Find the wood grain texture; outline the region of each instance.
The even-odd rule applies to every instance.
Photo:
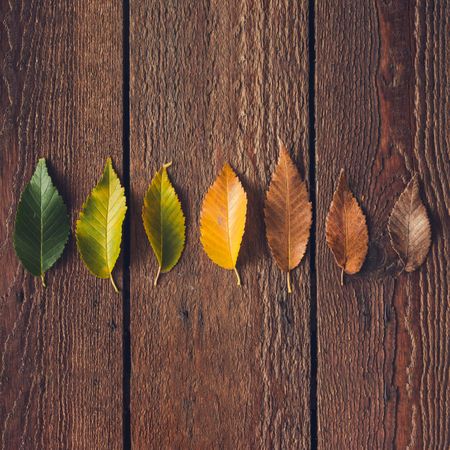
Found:
[[[278,154],[277,136],[285,140],[297,162],[303,160],[308,168],[308,95],[307,2],[203,1],[174,2],[133,0],[131,4],[131,178],[132,194],[131,217],[131,332],[132,340],[131,431],[133,448],[309,448],[309,256],[293,273],[294,294],[287,297],[284,278],[270,257],[264,236],[263,200]],[[199,242],[198,223],[202,198],[225,161],[229,162],[241,180],[249,198],[248,219],[238,264],[243,286],[237,287],[234,275],[215,266],[204,253]],[[160,164],[173,160],[171,178],[176,186],[187,217],[187,239],[185,251],[178,265],[153,288],[151,280],[156,264],[145,238],[139,213],[146,187]]]
[[[450,3],[437,1],[357,2],[341,0],[316,2],[316,74],[317,184],[318,200],[317,223],[318,311],[318,440],[320,448],[424,448],[447,449],[450,445],[449,335],[450,331],[449,287],[450,201],[449,122],[449,37]],[[336,282],[339,274],[325,243],[325,217],[340,167],[345,167],[351,189],[360,200],[368,218],[370,246],[368,257],[360,275],[354,277],[342,288]],[[424,265],[414,274],[400,274],[387,234],[387,221],[395,201],[406,185],[414,171],[421,177],[422,197],[431,216],[432,246]]]
[[[119,170],[122,159],[122,54],[122,6],[115,2],[63,2],[50,0],[44,2],[0,1],[0,149],[1,197],[0,258],[2,266],[0,281],[0,449],[122,449],[122,297],[115,295],[109,282],[95,279],[82,264],[76,252],[73,234],[61,260],[47,273],[47,289],[43,290],[40,283],[23,270],[13,252],[12,237],[15,213],[20,193],[30,177],[39,156],[46,156],[51,175],[69,208],[72,228],[83,201],[100,176],[106,157],[110,154]]]

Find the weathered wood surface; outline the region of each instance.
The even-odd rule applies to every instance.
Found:
[[[293,274],[294,295],[287,297],[284,277],[270,258],[264,235],[263,200],[278,153],[277,135],[286,141],[299,165],[308,167],[308,7],[306,1],[295,2],[273,1],[270,6],[251,1],[211,2],[204,1],[160,2],[135,1],[131,2],[131,173],[132,200],[131,221],[131,332],[132,364],[131,387],[131,428],[133,448],[142,448],[155,442],[161,448],[310,448],[309,394],[309,256]],[[198,221],[202,197],[226,160],[239,175],[249,199],[247,225],[238,265],[243,286],[237,288],[234,274],[217,267],[207,258],[200,245]],[[180,195],[187,219],[187,245],[179,264],[168,274],[161,276],[158,287],[151,286],[157,266],[146,239],[140,217],[143,196],[154,173],[162,164],[173,160],[170,175]]]
[[[109,281],[95,279],[82,264],[77,254],[72,235],[62,258],[47,275],[47,289],[23,270],[13,252],[12,239],[15,213],[21,191],[32,173],[39,157],[47,156],[51,174],[70,209],[72,226],[85,198],[100,176],[106,157],[111,155],[118,170],[122,161],[122,6],[115,2],[6,1],[0,1],[0,171],[1,175],[0,230],[0,254],[2,269],[0,280],[0,449],[122,449],[122,296],[115,295]],[[119,271],[116,275],[119,284],[122,276]]]
[[[99,449],[131,448],[450,448],[449,323],[450,164],[449,159],[449,52],[450,2],[441,1],[355,2],[348,0],[314,2],[315,36],[309,36],[312,1],[133,1],[37,2],[0,0],[0,258],[3,268],[0,284],[0,449],[94,448]],[[14,218],[19,196],[40,155],[48,158],[51,173],[68,206],[73,225],[86,196],[97,181],[109,154],[120,174],[131,177],[130,227],[126,229],[124,247],[131,240],[124,295],[115,295],[107,280],[96,280],[80,262],[72,236],[62,258],[49,273],[46,291],[22,269],[11,247]],[[277,158],[277,136],[285,140],[303,175],[316,177],[317,218],[313,232],[316,261],[311,261],[311,246],[301,266],[293,272],[294,295],[287,296],[284,278],[270,256],[264,234],[263,201]],[[249,196],[247,227],[238,266],[244,286],[237,288],[234,275],[213,265],[200,247],[198,222],[202,197],[226,160],[235,168]],[[143,196],[156,169],[173,159],[170,175],[179,193],[187,219],[187,245],[179,264],[153,288],[156,265],[140,219]],[[341,167],[345,168],[350,185],[368,217],[370,253],[361,273],[339,285],[339,271],[325,242],[325,218]],[[414,171],[421,177],[422,197],[432,220],[433,243],[425,265],[414,274],[402,274],[388,240],[387,220],[395,201]],[[129,93],[127,67],[121,55],[130,53]],[[115,273],[118,284],[123,284],[121,260]],[[315,117],[310,116],[310,92],[314,93]],[[130,314],[131,348],[127,336],[128,310]],[[128,157],[127,138],[130,142],[130,171],[126,174]],[[131,125],[123,143],[123,122]],[[129,30],[130,48],[122,35]],[[317,324],[318,358],[314,350]],[[318,407],[317,430],[313,411]],[[310,60],[315,39],[315,61]]]
[[[448,449],[450,444],[449,338],[450,334],[449,277],[448,259],[450,239],[449,87],[449,34],[450,4],[446,2],[379,2],[330,1],[316,2],[316,78],[315,82],[316,126],[317,222],[318,342],[318,443],[320,448],[423,448]],[[361,275],[347,278],[345,287],[340,287],[338,270],[326,245],[324,223],[340,167],[345,168],[351,186],[367,215],[370,235],[369,255]],[[414,274],[400,274],[388,241],[387,220],[396,199],[414,172],[418,173],[422,181],[422,196],[432,219],[433,243],[425,265]]]

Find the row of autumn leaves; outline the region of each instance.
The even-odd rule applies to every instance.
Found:
[[[44,274],[61,255],[67,242],[70,228],[66,206],[49,176],[44,159],[40,159],[34,174],[21,196],[17,211],[14,234],[14,248],[24,267],[35,276],[40,276],[45,287]],[[301,178],[284,145],[280,141],[280,155],[267,193],[264,211],[267,238],[271,252],[280,269],[286,273],[288,292],[291,292],[290,271],[298,266],[306,251],[312,219],[312,211],[305,182]],[[82,259],[90,271],[99,278],[110,278],[114,289],[118,291],[111,274],[120,252],[122,226],[127,208],[124,190],[109,158],[102,177],[85,202],[76,225],[76,243]],[[200,218],[200,239],[205,252],[214,263],[225,269],[234,270],[239,286],[240,280],[236,265],[246,223],[247,196],[238,178],[229,165],[225,164],[217,178],[204,197]],[[155,286],[160,274],[171,270],[179,261],[185,245],[185,219],[179,199],[169,179],[166,164],[154,176],[144,199],[142,218],[146,233],[158,263]],[[368,250],[368,232],[364,214],[348,187],[345,176],[342,170],[326,221],[326,238],[341,272],[341,283],[344,273],[351,275],[360,271]],[[420,199],[416,175],[408,185],[394,207],[388,226],[392,244],[408,273],[423,263],[431,242],[430,224],[425,209]]]

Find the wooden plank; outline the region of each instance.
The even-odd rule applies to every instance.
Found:
[[[449,2],[356,2],[343,0],[316,2],[316,92],[318,224],[317,242],[318,292],[318,442],[320,448],[450,448],[449,334],[450,328],[448,252],[450,243],[449,122],[449,52],[448,37],[450,6]],[[351,186],[367,215],[371,242],[368,258],[361,275],[347,278],[345,287],[339,287],[339,273],[325,242],[325,219],[341,166],[345,168]],[[432,219],[433,243],[425,265],[413,275],[400,274],[387,237],[387,220],[395,201],[414,171],[419,173],[422,183],[422,195]]]
[[[131,232],[131,333],[132,339],[131,428],[133,447],[141,448],[150,443],[161,448],[309,448],[309,258],[293,274],[295,294],[287,297],[284,278],[270,258],[265,240],[262,213],[264,193],[277,160],[277,135],[286,140],[300,166],[308,163],[308,53],[307,42],[308,2],[194,1],[177,2],[132,0],[131,5],[131,180],[132,191]],[[229,161],[240,176],[249,198],[248,222],[238,266],[244,286],[237,288],[234,274],[213,266],[200,247],[198,221],[202,197],[225,161]],[[167,161],[173,161],[170,173],[179,193],[187,218],[187,245],[181,260],[171,273],[161,276],[158,287],[151,286],[157,267],[146,239],[140,217],[143,196],[155,171]]]
[[[0,441],[2,449],[122,448],[122,296],[115,295],[109,281],[95,279],[80,262],[72,235],[62,258],[47,275],[47,289],[23,270],[13,252],[12,239],[15,213],[19,197],[40,156],[47,157],[50,171],[68,206],[73,225],[84,200],[100,176],[107,154],[112,156],[116,167],[120,169],[122,158],[122,6],[116,2],[62,2],[50,0],[44,2],[2,1],[0,5],[0,140],[1,155],[0,252],[2,266],[0,314]],[[120,271],[115,276],[120,284]]]

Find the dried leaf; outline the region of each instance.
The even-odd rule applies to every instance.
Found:
[[[122,236],[122,224],[124,220],[127,207],[123,188],[112,166],[111,158],[108,158],[102,178],[86,200],[76,224],[76,236],[77,246],[83,261],[89,270],[96,276],[100,278],[110,278],[113,287],[118,292],[117,288],[112,277],[112,271],[119,255]]]
[[[17,211],[14,232],[14,247],[18,257],[26,269],[35,276],[40,276],[45,288],[44,274],[57,260],[61,255],[67,242],[70,228],[67,210],[62,198],[53,184],[47,170],[45,159],[41,158],[38,162],[36,169],[30,181],[26,186],[21,196]]]
[[[286,149],[285,145],[280,141],[280,154],[278,163],[276,167],[267,193],[264,212],[267,238],[272,255],[282,271],[287,272],[287,280],[288,292],[291,292],[289,272],[299,264],[305,253],[310,231],[312,216],[311,204],[308,199],[308,194],[305,182],[301,180],[300,176]]]
[[[392,246],[402,261],[406,272],[412,272],[422,265],[428,253],[431,243],[431,232],[429,220],[425,207],[420,199],[418,178],[416,174],[410,181],[405,189],[395,204],[389,219],[388,226],[389,233]]]
[[[342,269],[341,276],[341,285],[343,281],[344,272],[348,274],[354,274],[359,272],[364,261],[368,250],[368,232],[365,217],[355,198],[348,187],[343,169],[340,174],[338,185],[334,195],[326,220],[326,239],[328,244],[334,255],[337,264]]]
[[[160,272],[164,273],[170,271],[177,263],[183,250],[185,241],[185,220],[179,199],[168,177],[167,169],[172,163],[164,165],[156,174],[153,179],[145,196],[142,214],[143,223],[148,238],[159,265],[159,268],[154,283],[156,285]]]
[[[229,165],[225,164],[219,175],[205,196],[201,210],[200,223],[201,242],[206,253],[211,260],[222,268],[235,271],[239,286],[241,282],[236,268],[236,264],[245,227],[247,203],[247,196],[238,178]]]

